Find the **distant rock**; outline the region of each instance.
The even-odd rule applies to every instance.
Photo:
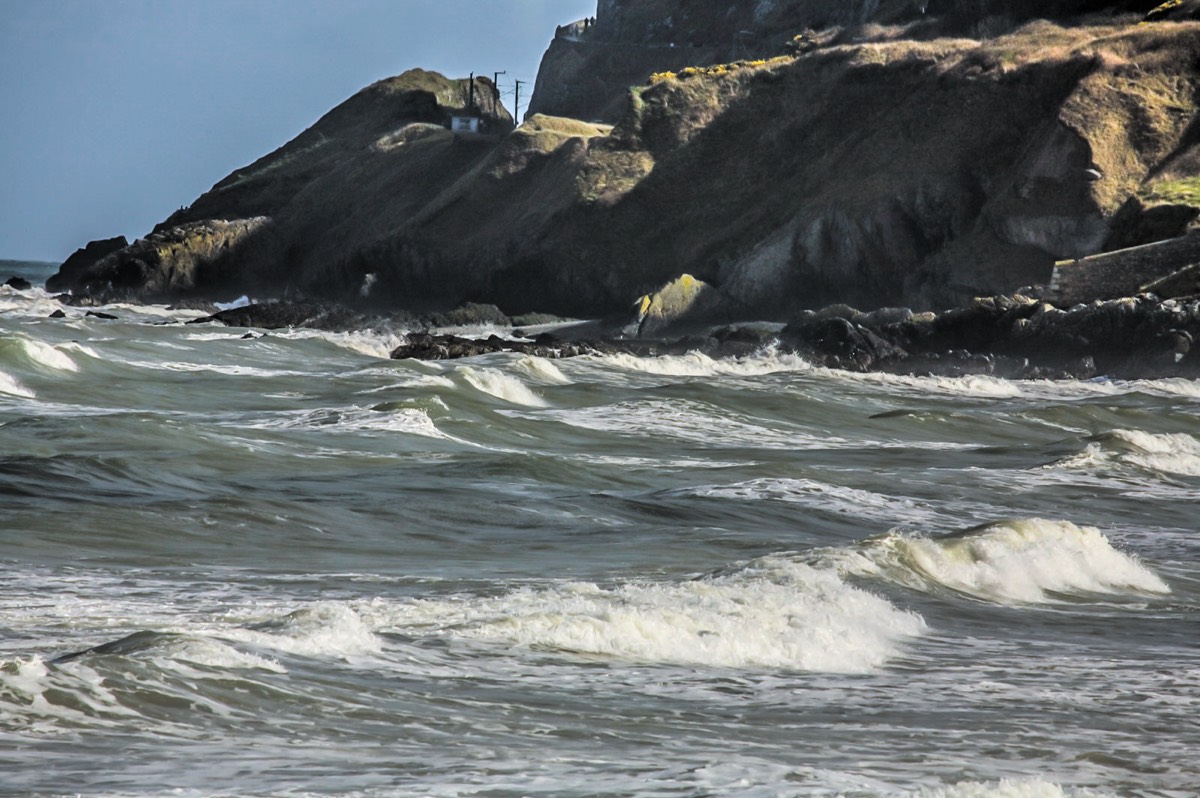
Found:
[[[24,291],[32,289],[32,284],[27,279],[17,276],[12,276],[3,284],[18,291]]]
[[[105,257],[128,246],[128,242],[124,235],[113,238],[91,241],[84,247],[77,250],[62,264],[57,272],[46,281],[46,291],[57,292],[70,290],[82,276],[98,262]]]
[[[371,328],[378,319],[342,305],[308,302],[270,302],[252,304],[241,307],[219,311],[211,315],[191,320],[189,324],[216,322],[230,326],[270,329],[305,328],[332,331],[347,331]]]
[[[244,275],[237,267],[253,260],[255,250],[264,249],[260,241],[269,235],[269,219],[262,217],[233,221],[215,220],[191,223],[153,233],[89,263],[80,262],[68,282],[65,265],[55,277],[54,284],[103,301],[122,300],[165,301],[192,293],[199,287],[221,285],[223,291],[235,290]]]
[[[1062,378],[1089,379],[1099,376],[1128,379],[1174,376],[1200,377],[1200,347],[1191,346],[1200,336],[1200,299],[1163,301],[1148,295],[1092,303],[1065,310],[1019,295],[981,298],[970,305],[895,323],[867,326],[840,319],[802,322],[784,329],[780,345],[827,366],[853,370],[953,376],[986,374],[1010,378]]]
[[[448,360],[501,352],[515,353],[547,358],[561,358],[595,353],[600,350],[587,343],[560,342],[549,339],[542,342],[534,342],[505,339],[494,334],[482,340],[451,335],[422,333],[408,335],[406,342],[392,351],[391,359]]]

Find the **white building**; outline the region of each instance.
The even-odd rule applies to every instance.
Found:
[[[472,116],[451,116],[451,122],[450,129],[457,133],[479,133],[480,118]]]

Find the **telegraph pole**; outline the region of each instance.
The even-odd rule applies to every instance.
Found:
[[[515,80],[515,91],[516,91],[514,103],[514,122],[519,124],[520,106],[520,91],[521,85],[526,81]]]
[[[500,92],[498,82],[498,76],[506,74],[506,71],[499,71],[494,73],[493,88],[494,95],[493,98],[493,114],[498,116],[498,105],[500,96]]]

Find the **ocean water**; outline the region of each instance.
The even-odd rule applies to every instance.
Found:
[[[851,375],[768,350],[747,359],[596,357],[559,361],[500,355],[440,364],[386,359],[403,331],[331,334],[297,330],[243,338],[247,330],[181,323],[197,313],[115,305],[108,321],[68,307],[66,319],[46,318],[60,306],[44,294],[0,288],[0,794],[7,796],[807,796],[869,798],[1185,798],[1200,794],[1200,383],[1186,381],[1062,383]]]

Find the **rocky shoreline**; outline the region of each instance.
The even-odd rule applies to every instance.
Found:
[[[552,358],[621,353],[643,356],[678,355],[696,351],[715,358],[744,357],[768,350],[799,355],[817,366],[860,372],[942,376],[986,375],[1014,379],[1149,379],[1171,377],[1200,378],[1200,297],[1164,300],[1149,294],[1077,305],[1067,310],[1022,294],[979,298],[968,305],[939,312],[914,313],[905,307],[862,313],[843,305],[801,313],[789,323],[743,323],[706,326],[679,324],[640,338],[631,319],[541,324],[538,332],[522,328],[530,319],[510,319],[491,306],[477,305],[434,316],[394,315],[370,316],[342,307],[307,303],[273,302],[219,312],[190,322],[261,328],[308,327],[333,331],[407,329],[406,342],[390,353],[393,359],[447,360],[505,352]],[[446,332],[445,327],[489,325],[507,333],[473,337]]]
[[[123,237],[94,241],[72,255],[46,285],[67,304],[170,303],[211,313],[204,319],[247,327],[414,330],[392,356],[443,359],[510,351],[556,358],[602,352],[742,356],[770,346],[831,368],[898,373],[1082,379],[1200,375],[1200,0],[998,2],[759,3],[630,0],[598,3],[595,24],[561,26],[538,75],[532,114],[516,121],[499,103],[480,108],[474,98],[499,93],[486,78],[453,79],[417,68],[363,88],[280,148],[234,172],[132,244]],[[211,303],[248,295],[273,302],[218,312]],[[484,134],[457,132],[452,120],[475,116]],[[570,325],[531,311],[605,320]],[[480,338],[454,336],[455,327],[503,331]]]

